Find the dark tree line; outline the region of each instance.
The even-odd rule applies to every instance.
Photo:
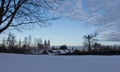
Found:
[[[116,45],[102,45],[96,41],[98,41],[96,38],[96,36],[99,34],[95,33],[93,34],[89,34],[83,37],[85,39],[84,44],[84,45],[86,49],[83,49],[81,52],[77,51],[75,53],[77,52],[79,54],[85,54],[98,55],[118,55],[119,54],[120,56],[120,46]]]
[[[39,44],[43,43],[41,42],[43,41],[39,38],[40,39],[34,39],[34,42],[32,42],[32,37],[30,35],[27,37],[25,37],[23,41],[21,39],[17,40],[15,35],[11,33],[9,33],[7,38],[3,38],[3,39],[0,45],[0,52],[11,53],[21,53],[19,54],[23,53],[21,54],[27,54],[25,53],[29,54],[32,52],[30,50],[33,48],[39,47]]]
[[[60,55],[120,55],[120,45],[103,45],[97,42],[98,40],[96,38],[97,34],[95,32],[94,34],[90,34],[86,35],[83,37],[84,41],[83,45],[84,45],[83,49],[79,50],[80,49],[73,50],[73,52],[72,53],[68,53],[62,54]]]
[[[94,45],[91,49],[91,51],[87,50],[82,49],[84,50],[78,50],[80,49],[73,50],[73,52],[72,53],[58,54],[61,55],[120,55],[120,44],[119,46],[117,45],[105,45],[97,44],[96,46],[96,43],[94,48]]]

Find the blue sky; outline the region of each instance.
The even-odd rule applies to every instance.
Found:
[[[15,31],[13,32],[16,36],[17,39],[22,39],[23,41],[24,37],[28,37],[28,35],[31,35],[33,40],[35,38],[40,38],[44,41],[45,40],[49,40],[51,41],[51,45],[54,46],[67,44],[65,45],[70,46],[79,46],[83,45],[83,36],[89,34],[94,33],[94,26],[87,26],[85,23],[85,22],[74,20],[63,17],[63,18],[53,21],[51,21],[51,25],[48,27],[42,27],[42,28],[38,26],[39,27],[36,27],[32,30],[25,30],[22,32]],[[97,41],[100,43],[109,45],[114,44],[112,45],[116,44],[119,45],[120,43],[120,42],[112,41]],[[100,34],[97,38],[100,39],[98,38],[102,39],[101,38]],[[6,37],[6,34],[5,35]]]
[[[103,44],[110,44],[108,45],[115,44],[120,45],[120,25],[120,8],[119,10],[120,4],[120,0],[65,0],[59,8],[58,10],[54,11],[47,12],[48,16],[56,16],[61,17],[60,19],[53,21],[49,22],[52,24],[48,27],[42,27],[37,26],[31,30],[23,30],[23,32],[14,31],[12,32],[16,35],[17,39],[22,39],[27,36],[30,35],[31,35],[33,39],[36,38],[40,38],[44,41],[45,40],[49,40],[51,41],[51,45],[61,45],[65,44],[70,46],[74,46],[76,45],[78,46],[83,44],[83,36],[89,34],[96,32],[100,34],[98,36],[97,38],[101,40],[99,42]],[[53,0],[49,0],[51,1]]]
[[[51,41],[51,45],[61,45],[65,44],[71,46],[78,46],[82,45],[83,41],[83,36],[87,34],[91,33],[94,31],[90,28],[86,27],[86,24],[85,26],[84,22],[72,20],[70,19],[68,19],[64,17],[64,18],[59,19],[51,22],[51,25],[49,27],[45,27],[39,28],[41,27],[36,27],[35,29],[31,30],[26,30],[22,32],[18,32],[16,31],[14,32],[17,38],[20,39],[21,39],[29,35],[31,35],[33,39],[36,38],[40,38],[44,41],[45,40],[49,40]]]

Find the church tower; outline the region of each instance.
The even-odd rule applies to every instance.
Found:
[[[44,44],[44,49],[46,50],[50,50],[50,40],[46,41],[45,39]]]
[[[44,44],[45,45],[47,45],[47,41],[45,39]]]
[[[50,50],[50,40],[48,40],[48,50]]]

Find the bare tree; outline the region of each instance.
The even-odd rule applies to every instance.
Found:
[[[97,36],[97,33],[96,33],[89,35],[89,34],[83,37],[85,40],[84,45],[88,47],[88,51],[91,51],[91,48],[93,44],[97,39],[94,38]]]
[[[30,47],[32,39],[30,34],[28,37],[28,47]]]
[[[19,39],[18,46],[20,49],[22,44],[22,43],[21,39]]]
[[[99,50],[101,46],[101,44],[96,42],[93,44],[94,51],[95,50]]]
[[[7,39],[8,48],[14,48],[15,47],[16,39],[14,34],[10,33],[9,32]]]
[[[1,33],[7,29],[13,27],[11,28],[19,29],[22,25],[22,28],[24,24],[25,25],[33,25],[38,24],[36,25],[44,26],[45,23],[50,20],[55,19],[50,17],[49,19],[49,16],[51,15],[46,15],[49,13],[47,13],[48,11],[46,10],[54,10],[61,4],[59,3],[63,0],[0,0],[0,33]],[[28,27],[26,26],[24,26],[24,27]]]
[[[23,43],[24,43],[23,47],[24,45],[24,48],[28,48],[28,39],[29,38],[25,37]]]

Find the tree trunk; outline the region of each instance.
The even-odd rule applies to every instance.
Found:
[[[90,36],[88,34],[88,51],[91,51],[91,47]]]

